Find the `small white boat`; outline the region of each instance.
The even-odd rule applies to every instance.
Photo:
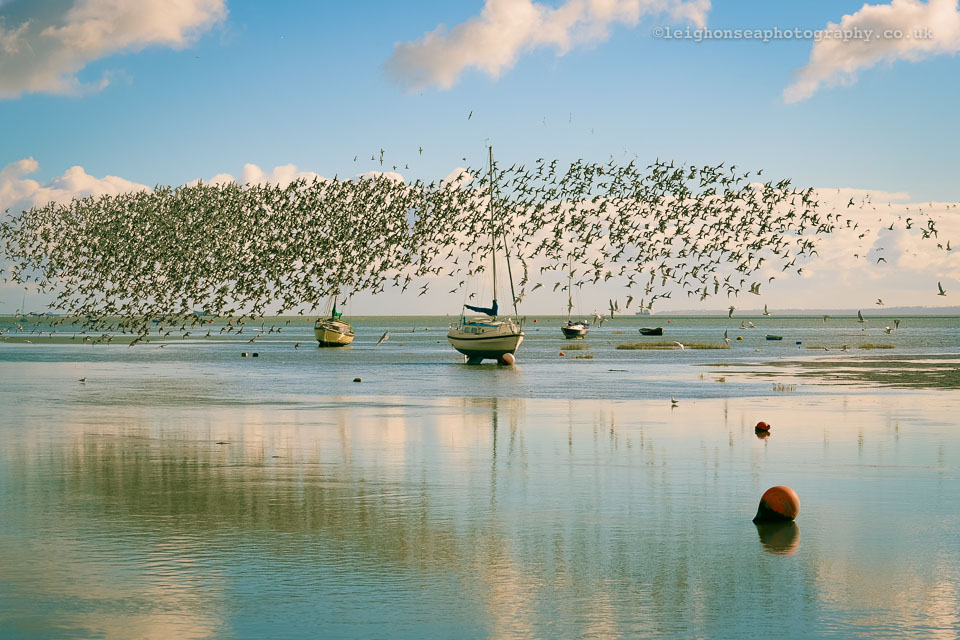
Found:
[[[482,318],[472,319],[462,318],[458,324],[452,325],[447,336],[450,343],[456,350],[466,356],[468,364],[478,364],[485,359],[494,359],[500,362],[507,353],[514,354],[524,339],[522,328],[511,319],[501,321],[489,316]]]
[[[573,309],[572,292],[572,258],[571,260],[568,282],[568,303],[567,307],[568,315],[566,323],[561,326],[561,330],[565,338],[570,339],[584,339],[591,326],[586,322],[581,320],[575,321],[571,319],[571,313]]]
[[[565,324],[561,326],[561,330],[565,338],[570,339],[583,339],[586,335],[590,328],[590,325],[583,321],[576,321],[568,320]]]

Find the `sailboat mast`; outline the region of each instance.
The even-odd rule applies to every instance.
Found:
[[[489,155],[489,169],[490,197],[489,206],[490,210],[491,230],[491,249],[493,280],[493,299],[497,300],[497,281],[496,258],[495,229],[494,209],[493,164],[492,146],[488,147]]]
[[[572,308],[572,258],[571,258],[568,270],[568,323],[570,320]]]

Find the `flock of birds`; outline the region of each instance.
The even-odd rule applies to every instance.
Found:
[[[577,161],[565,169],[541,157],[534,165],[463,169],[457,180],[405,183],[385,175],[350,179],[298,180],[286,185],[201,184],[46,204],[15,215],[0,223],[0,263],[9,266],[3,278],[55,294],[55,308],[82,322],[91,331],[115,330],[144,338],[156,324],[187,330],[202,324],[201,315],[228,317],[233,327],[270,312],[310,314],[331,297],[395,287],[422,295],[443,276],[460,292],[471,277],[486,276],[494,234],[497,253],[506,256],[516,288],[510,292],[514,303],[561,276],[552,288],[588,287],[614,279],[630,291],[624,308],[648,309],[679,291],[702,300],[712,296],[760,295],[760,287],[784,271],[802,272],[803,261],[816,253],[817,237],[853,227],[838,211],[823,208],[811,188],[799,190],[788,180],[761,182],[761,173],[739,172],[736,166],[690,166],[658,161],[648,166]],[[932,220],[922,229],[926,237],[937,232]],[[620,311],[619,301],[610,300],[610,316]],[[766,278],[753,277],[766,264]]]

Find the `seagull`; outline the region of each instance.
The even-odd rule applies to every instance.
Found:
[[[941,296],[946,296],[946,292],[943,288],[941,283],[939,281],[938,283],[938,287],[939,291],[938,295]]]
[[[389,336],[388,331],[385,331],[376,344],[376,346],[378,346],[382,343],[389,339]]]
[[[863,317],[862,313],[859,309],[858,311],[858,322],[861,323],[865,323],[866,321]]]
[[[876,305],[881,306],[883,306],[884,303],[883,303],[882,299],[878,298],[876,304]]]
[[[681,343],[677,341],[674,341],[673,343],[678,346],[680,347],[681,351],[685,351],[685,346]]]
[[[671,397],[671,407],[675,407],[679,405],[678,404],[677,400],[673,397]]]
[[[765,303],[763,313],[764,316],[769,316],[770,314],[767,306]]]
[[[899,328],[900,320],[901,319],[896,319],[894,320],[895,328],[897,329]]]
[[[723,339],[725,343],[729,346],[730,340],[728,334],[728,330],[725,329]]]
[[[81,383],[86,383],[87,379],[88,378],[84,377],[80,379],[77,381]]]
[[[733,313],[735,309],[735,306],[731,305],[729,308],[728,313],[728,318],[732,318]]]

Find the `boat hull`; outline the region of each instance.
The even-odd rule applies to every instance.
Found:
[[[349,345],[354,339],[355,335],[350,327],[347,323],[326,321],[316,323],[314,328],[315,336],[321,347],[339,347]]]
[[[655,328],[640,328],[639,331],[642,335],[649,336],[662,336],[664,331],[662,327]]]
[[[468,335],[452,331],[446,336],[452,347],[468,358],[472,362],[477,362],[487,359],[501,360],[506,353],[514,354],[523,340],[524,336],[523,332],[500,333],[493,335]]]
[[[582,325],[565,325],[560,327],[565,338],[570,339],[583,339],[586,335],[589,329],[589,327]]]

